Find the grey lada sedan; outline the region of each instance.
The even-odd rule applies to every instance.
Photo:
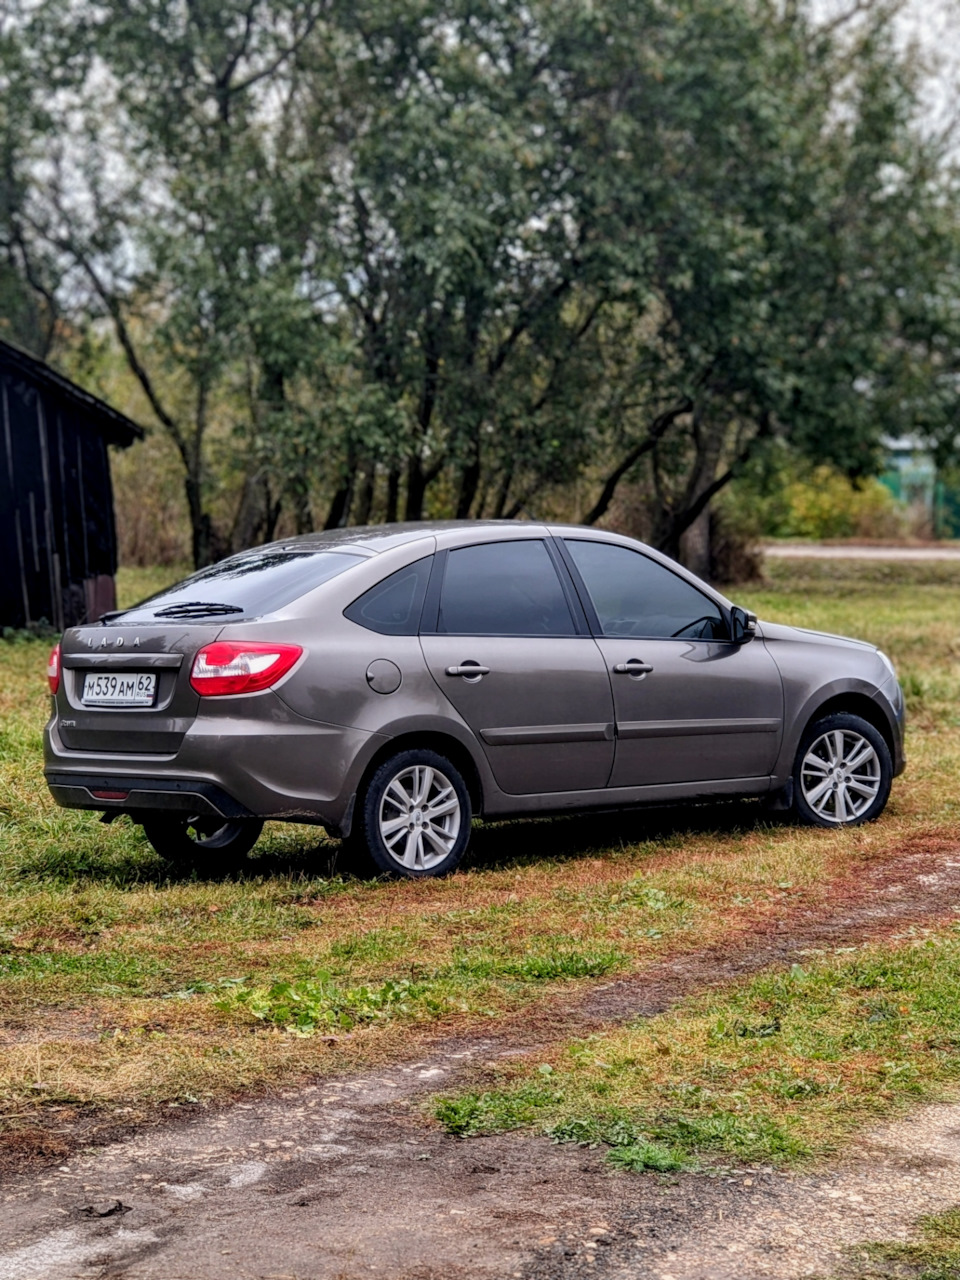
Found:
[[[53,710],[45,735],[45,771],[50,791],[61,805],[131,815],[161,855],[215,863],[248,853],[267,819],[316,823],[362,847],[381,871],[412,877],[444,875],[463,858],[474,815],[491,819],[727,796],[765,796],[803,821],[829,827],[863,823],[880,815],[903,759],[901,690],[889,658],[868,643],[759,621],[667,558],[629,538],[587,528],[508,522],[441,522],[351,529],[288,539],[233,556],[136,606],[66,632],[49,665]]]

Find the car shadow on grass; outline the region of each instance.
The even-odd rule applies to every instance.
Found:
[[[733,800],[711,803],[679,805],[488,823],[477,821],[461,870],[479,872],[532,865],[542,861],[559,862],[635,851],[638,845],[648,846],[650,854],[682,845],[686,838],[708,835],[731,836],[783,824],[783,816],[767,809],[757,800]],[[233,876],[335,878],[369,881],[387,880],[365,858],[349,845],[318,833],[317,842],[293,846],[289,838],[265,836],[260,848],[231,871]],[[309,842],[310,829],[302,828]]]
[[[650,855],[682,847],[687,839],[713,835],[731,837],[785,823],[782,815],[771,812],[754,799],[485,823],[477,822],[461,869],[473,873],[596,857],[607,858],[636,853],[640,846]],[[121,888],[156,887],[193,881],[253,880],[258,881],[287,879],[303,883],[385,880],[354,848],[325,834],[320,828],[270,824],[252,854],[236,863],[215,866],[167,861],[154,854],[144,840],[134,833],[102,858],[88,845],[72,857],[38,858],[35,864],[21,863],[20,873],[32,878],[111,883]]]
[[[650,854],[682,846],[687,837],[732,836],[784,824],[783,816],[766,808],[757,800],[735,800],[711,803],[677,805],[495,823],[480,823],[476,828],[463,866],[480,869],[530,865],[541,860],[559,861],[632,852],[644,845]]]
[[[651,854],[683,846],[686,839],[713,835],[730,837],[784,824],[784,816],[766,808],[756,799],[715,802],[486,823],[478,821],[460,871],[479,872],[529,866],[543,861],[558,862],[635,852],[639,845]],[[244,862],[240,874],[328,877],[345,877],[367,881],[386,879],[349,846],[323,836],[314,847],[275,853],[268,848]]]

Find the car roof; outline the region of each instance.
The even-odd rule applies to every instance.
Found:
[[[357,549],[377,553],[408,543],[433,537],[441,533],[470,529],[481,533],[484,528],[499,529],[510,527],[520,530],[546,532],[545,526],[510,520],[428,520],[341,528],[289,537],[267,545],[275,547],[301,547],[305,550],[338,550]]]
[[[505,530],[513,530],[518,537],[573,536],[634,548],[642,548],[643,552],[728,608],[732,602],[716,588],[705,582],[663,553],[627,535],[593,526],[547,522],[484,519],[478,520],[463,519],[459,520],[425,520],[341,528],[288,537],[266,545],[270,547],[317,551],[332,550],[372,556],[400,546],[433,539],[444,534],[470,531],[482,539],[484,530],[497,531],[501,536]],[[256,547],[250,551],[262,551],[265,547]]]

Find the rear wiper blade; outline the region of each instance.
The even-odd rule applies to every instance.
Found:
[[[245,613],[242,607],[225,603],[198,601],[186,601],[160,608],[154,612],[154,617],[176,617],[192,615],[213,615]]]

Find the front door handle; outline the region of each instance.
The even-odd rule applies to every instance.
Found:
[[[642,677],[654,670],[653,666],[638,658],[634,658],[622,663],[616,664],[613,669],[616,674],[625,674],[635,677]]]
[[[467,660],[461,664],[450,666],[445,669],[445,674],[450,677],[461,677],[467,680],[477,680],[490,673],[490,668],[471,660]]]

